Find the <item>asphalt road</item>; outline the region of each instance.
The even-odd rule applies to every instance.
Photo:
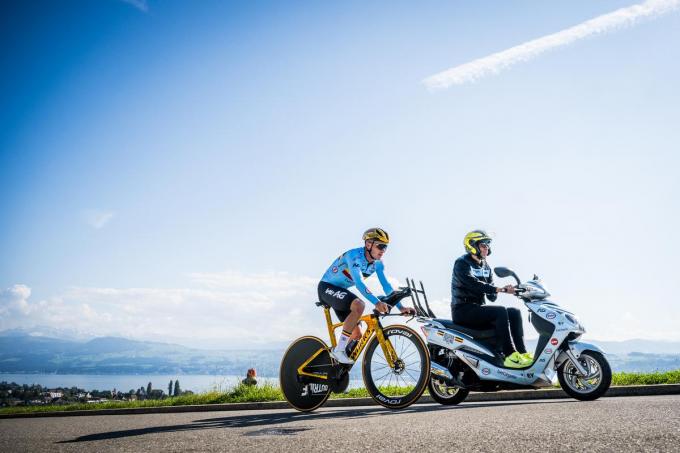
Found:
[[[0,420],[0,452],[109,451],[196,451],[343,452],[360,450],[375,451],[509,451],[680,451],[680,395],[664,396],[603,398],[593,402],[580,402],[568,399],[477,403],[464,403],[458,406],[448,407],[432,404],[415,405],[405,410],[393,412],[379,407],[337,408],[322,409],[309,415],[290,410],[276,410],[68,417]]]

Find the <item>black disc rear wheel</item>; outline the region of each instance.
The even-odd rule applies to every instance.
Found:
[[[280,384],[282,392],[287,401],[296,409],[305,412],[314,410],[326,402],[332,390],[331,380],[336,371],[325,343],[317,337],[307,336],[297,339],[292,343],[284,354],[280,369]],[[305,366],[304,371],[329,378],[307,376],[298,374],[298,368],[318,352],[317,356]]]

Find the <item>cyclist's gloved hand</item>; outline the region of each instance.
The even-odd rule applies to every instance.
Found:
[[[385,303],[381,301],[376,304],[376,310],[381,313],[387,313],[390,311],[390,307]]]
[[[401,314],[406,315],[415,315],[416,313],[415,309],[411,307],[401,307],[400,310]]]

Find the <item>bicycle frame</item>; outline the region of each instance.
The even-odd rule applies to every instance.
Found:
[[[386,360],[390,367],[394,367],[397,359],[397,355],[390,341],[385,339],[378,317],[374,314],[370,314],[360,317],[359,322],[363,321],[368,326],[350,356],[355,362],[373,335],[376,335]],[[327,348],[320,348],[307,360],[297,369],[298,375],[312,377],[324,380],[328,379],[329,375],[305,371],[306,366],[310,363]],[[324,307],[324,312],[331,344],[331,348],[337,345],[335,334],[335,330],[343,326],[343,322],[333,323],[332,321],[329,307]]]

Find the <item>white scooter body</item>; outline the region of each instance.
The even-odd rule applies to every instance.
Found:
[[[532,324],[543,328],[538,330],[540,335],[534,356],[535,360],[529,367],[520,369],[497,366],[500,361],[485,345],[462,332],[446,328],[441,320],[423,317],[418,318],[424,323],[423,330],[430,344],[439,346],[450,351],[473,370],[481,381],[495,381],[530,387],[552,386],[556,376],[557,369],[567,360],[571,360],[575,367],[585,376],[589,373],[577,359],[583,351],[590,350],[605,354],[600,348],[594,345],[577,341],[585,330],[576,317],[547,299],[549,294],[535,276],[535,279],[519,285],[520,296],[531,314]],[[432,374],[449,380],[453,378],[449,370],[433,361]]]

